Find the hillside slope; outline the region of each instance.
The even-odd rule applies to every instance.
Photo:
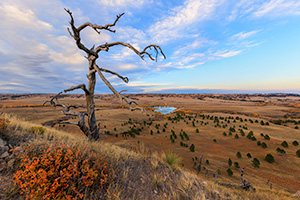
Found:
[[[22,160],[18,160],[10,149],[19,149],[23,150],[26,146],[34,145],[36,146],[48,144],[53,147],[58,143],[63,144],[66,148],[71,147],[75,147],[81,151],[89,152],[83,155],[90,156],[93,152],[103,156],[113,170],[115,176],[112,181],[106,183],[101,193],[90,189],[85,192],[83,198],[90,199],[193,199],[288,199],[293,198],[292,194],[283,191],[279,191],[262,188],[256,188],[256,192],[251,192],[245,191],[236,186],[228,184],[218,184],[205,180],[201,180],[193,173],[179,167],[174,163],[167,161],[166,157],[169,153],[159,152],[151,152],[141,144],[135,151],[123,148],[103,142],[95,142],[89,141],[83,136],[67,133],[44,127],[21,120],[13,116],[1,114],[0,145],[1,150],[0,165],[0,182],[2,186],[0,190],[0,199],[25,199],[28,192],[22,195],[19,194],[20,188],[14,185],[13,176],[20,169],[19,165]]]

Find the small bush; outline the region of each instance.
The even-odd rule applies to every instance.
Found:
[[[262,148],[267,148],[267,144],[264,142],[261,143]]]
[[[235,139],[238,139],[239,138],[238,134],[235,134]]]
[[[225,132],[223,132],[223,136],[227,136],[227,133]]]
[[[226,170],[228,174],[230,177],[233,176],[233,173],[231,169],[229,168]]]
[[[234,162],[234,166],[237,168],[241,168],[240,167],[238,162]]]
[[[196,129],[196,133],[199,133],[199,129]]]
[[[240,152],[238,151],[236,154],[237,158],[241,158],[242,156]]]
[[[213,142],[217,143],[217,140],[215,139],[213,139]]]
[[[276,150],[277,152],[282,154],[286,154],[285,150],[278,147]]]
[[[31,127],[30,130],[32,133],[41,134],[42,134],[47,130],[43,127],[33,126],[35,127]]]
[[[190,151],[194,152],[195,151],[195,147],[194,144],[191,144],[190,149],[189,147]]]
[[[295,146],[298,146],[299,144],[296,140],[291,143]]]
[[[228,162],[229,167],[232,166],[232,161],[229,157]]]
[[[51,144],[47,143],[40,143],[38,144],[32,144],[26,147],[23,147],[24,151],[15,151],[16,156],[20,159],[21,164],[19,169],[14,176],[14,182],[20,189],[20,193],[25,193],[27,199],[80,199],[89,194],[97,192],[107,187],[109,182],[113,181],[113,171],[109,166],[106,160],[98,153],[90,152],[74,147],[70,147],[64,144],[56,143]]]
[[[285,147],[286,149],[288,147],[288,143],[285,141],[284,140],[281,144],[281,146]]]
[[[270,140],[270,137],[266,134],[264,137],[266,140]]]
[[[261,142],[259,141],[257,141],[257,145],[260,146],[261,146]]]
[[[255,157],[252,161],[252,165],[256,168],[259,168],[260,166],[260,161],[256,158]]]
[[[176,154],[173,152],[169,151],[165,153],[165,159],[166,163],[170,165],[171,167],[178,166],[181,161],[181,158]]]
[[[270,154],[267,154],[265,158],[266,161],[270,163],[274,163],[275,161],[274,157]]]
[[[296,155],[299,157],[300,157],[300,149],[296,151]]]
[[[247,157],[249,158],[253,158],[252,157],[250,153],[247,153]]]
[[[209,160],[206,160],[206,164],[209,165],[210,164]]]

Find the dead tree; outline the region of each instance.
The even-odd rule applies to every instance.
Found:
[[[49,101],[44,103],[50,102],[51,106],[59,106],[66,109],[62,112],[67,115],[70,115],[78,117],[78,123],[67,122],[70,124],[76,124],[88,138],[96,140],[99,139],[100,133],[100,122],[98,125],[96,124],[94,94],[96,83],[96,72],[102,80],[109,88],[120,100],[120,101],[128,106],[130,110],[134,110],[139,109],[145,112],[145,109],[138,106],[136,102],[132,101],[126,97],[121,94],[123,91],[118,92],[103,75],[102,72],[109,73],[115,75],[121,79],[126,83],[128,83],[129,79],[120,75],[117,73],[103,68],[98,66],[96,62],[99,56],[99,53],[102,51],[108,52],[111,47],[120,45],[126,47],[130,49],[135,53],[143,60],[145,55],[151,59],[151,60],[156,61],[159,53],[165,58],[166,58],[160,46],[152,44],[145,47],[142,51],[138,51],[136,48],[129,44],[121,42],[116,42],[101,44],[96,47],[95,46],[88,48],[82,43],[80,34],[82,30],[89,27],[93,29],[100,35],[100,30],[108,31],[114,33],[117,31],[112,29],[118,21],[124,14],[117,15],[115,21],[111,24],[107,24],[103,26],[87,22],[77,27],[75,25],[73,16],[71,11],[67,9],[64,10],[69,14],[70,18],[70,22],[71,29],[67,28],[68,32],[75,41],[78,48],[86,53],[86,57],[85,57],[88,61],[89,74],[87,75],[88,81],[88,87],[84,84],[77,85],[65,90],[64,89],[64,93],[78,89],[82,89],[85,95],[86,105],[87,112],[74,112],[69,109],[77,107],[75,106],[67,106],[58,102],[58,96],[63,93],[61,92]],[[155,56],[154,56],[147,51],[154,50]],[[87,126],[85,121],[85,117],[87,117]]]
[[[243,179],[244,169],[243,167],[241,170],[241,184],[242,184],[241,188],[250,191],[248,190],[255,191],[255,189],[251,184],[251,183],[246,181],[246,180]]]

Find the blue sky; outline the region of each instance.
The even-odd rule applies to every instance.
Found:
[[[130,43],[139,50],[150,44],[156,44],[161,46],[168,59],[159,58],[156,63],[148,59],[142,60],[130,50],[123,47],[112,47],[109,52],[101,53],[97,62],[99,66],[115,71],[129,78],[129,84],[124,83],[116,77],[109,74],[104,74],[118,90],[127,89],[129,93],[145,92],[149,93],[156,92],[195,93],[200,92],[211,93],[285,92],[300,93],[300,0],[189,0],[183,1],[175,0],[171,1],[165,0],[78,0],[74,1],[64,0],[0,0],[0,93],[56,93],[72,86],[87,82],[86,75],[88,71],[87,61],[84,57],[84,53],[77,48],[73,39],[66,30],[69,25],[69,15],[63,10],[66,8],[72,11],[77,26],[87,22],[103,25],[113,22],[117,14],[125,12],[114,28],[116,33],[101,31],[100,36],[92,29],[88,28],[82,32],[82,42],[89,48],[94,44],[98,45],[108,42],[120,41]],[[109,89],[98,78],[96,93],[110,93]]]

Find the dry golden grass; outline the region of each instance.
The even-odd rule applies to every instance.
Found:
[[[9,124],[8,128],[15,130],[18,134],[22,134],[26,132],[31,132],[34,136],[34,141],[45,140],[58,140],[61,142],[98,152],[105,156],[115,170],[119,181],[115,183],[110,184],[107,191],[106,199],[141,199],[142,196],[145,199],[255,199],[291,199],[290,193],[275,189],[271,190],[263,187],[256,187],[257,191],[254,193],[244,191],[240,189],[222,186],[204,178],[199,178],[195,173],[182,168],[177,167],[174,169],[167,164],[165,158],[166,153],[155,151],[151,153],[141,141],[138,147],[134,151],[116,146],[105,142],[96,142],[88,141],[84,136],[71,134],[61,131],[56,130],[51,128],[43,127],[45,130],[43,134],[37,133],[32,133],[32,127],[41,127],[41,125],[24,121],[15,116],[5,114],[1,114],[3,118],[9,119]]]

